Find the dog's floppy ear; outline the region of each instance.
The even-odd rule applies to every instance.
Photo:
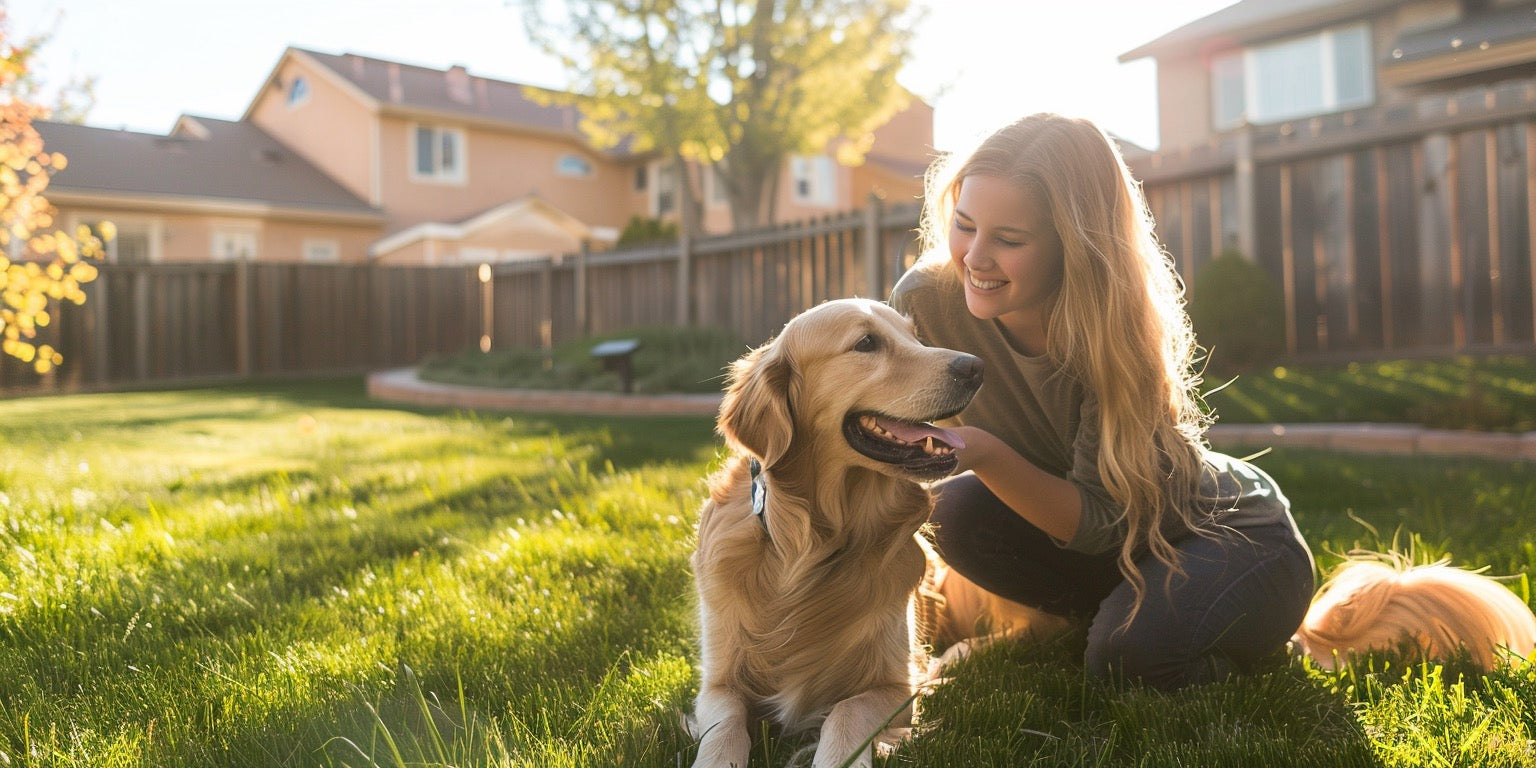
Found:
[[[792,365],[774,341],[751,351],[732,365],[729,382],[717,422],[717,430],[730,444],[757,456],[767,466],[772,466],[787,451],[793,436],[793,413],[790,398],[793,374]]]

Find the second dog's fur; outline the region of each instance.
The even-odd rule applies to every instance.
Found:
[[[1422,658],[1445,661],[1464,651],[1472,663],[1485,671],[1506,660],[1529,657],[1536,646],[1536,614],[1510,590],[1484,574],[1449,566],[1445,561],[1414,566],[1403,556],[1358,551],[1336,568],[1312,604],[1294,639],[1297,649],[1327,669],[1334,669],[1355,655],[1371,651],[1404,650]]]

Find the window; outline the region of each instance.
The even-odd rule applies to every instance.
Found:
[[[162,236],[162,225],[157,219],[126,219],[111,217],[116,230],[114,239],[104,242],[104,258],[107,262],[123,264],[141,264],[159,261],[158,245]],[[93,216],[89,218],[72,218],[72,227],[84,225],[99,239],[101,219]]]
[[[593,176],[593,168],[590,162],[581,156],[574,154],[566,154],[559,157],[556,164],[556,171],[560,176],[584,178]]]
[[[296,107],[301,105],[307,101],[309,96],[309,86],[306,78],[302,76],[297,76],[290,82],[287,93],[287,105],[290,107]]]
[[[728,195],[726,184],[718,166],[711,166],[707,172],[709,194],[707,199],[710,205],[724,205],[728,203]]]
[[[414,131],[412,175],[417,180],[464,182],[464,134],[460,130],[421,125],[416,125]]]
[[[210,258],[215,261],[236,261],[240,260],[251,261],[256,259],[258,238],[255,230],[235,229],[216,229],[212,235]]]
[[[1211,71],[1213,123],[1218,130],[1230,130],[1246,121],[1255,124],[1271,123],[1370,105],[1373,100],[1374,75],[1369,26],[1358,24],[1249,48],[1214,58]]]
[[[303,258],[305,262],[314,263],[338,263],[340,259],[340,249],[338,241],[330,239],[305,239],[302,246],[303,250]]]
[[[147,231],[130,229],[126,230],[120,228],[115,238],[107,244],[108,254],[111,261],[122,264],[137,264],[150,263],[152,260],[150,236]]]
[[[638,192],[647,190],[648,181],[648,168],[643,165],[635,168],[634,186],[634,190]]]
[[[670,213],[676,208],[677,187],[676,170],[670,163],[657,167],[657,176],[655,204],[655,215],[661,215]]]
[[[813,206],[833,206],[836,200],[835,175],[834,159],[829,156],[797,156],[791,159],[791,176],[793,187],[793,198],[796,203]]]

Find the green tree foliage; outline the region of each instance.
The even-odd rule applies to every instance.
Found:
[[[850,166],[861,162],[872,140],[872,131],[906,106],[912,97],[895,80],[910,55],[914,28],[920,16],[907,0],[521,0],[529,39],[562,62],[570,82],[569,93],[529,92],[550,103],[575,103],[583,113],[582,128],[594,145],[607,149],[629,140],[634,151],[659,151],[682,167],[685,160],[716,168],[739,229],[772,222],[775,218],[774,199],[783,166],[792,155],[821,153],[834,146],[840,161]],[[684,229],[693,231],[697,204],[689,174],[678,173]]]
[[[1203,267],[1195,277],[1190,290],[1189,314],[1199,342],[1208,352],[1208,370],[1219,375],[1251,370],[1274,362],[1283,354],[1285,347],[1285,317],[1284,300],[1279,288],[1259,266],[1235,251],[1227,251]]]
[[[31,123],[48,116],[48,110],[16,97],[16,82],[27,77],[27,64],[39,42],[35,39],[20,47],[12,47],[3,9],[0,5],[0,352],[33,365],[37,373],[46,373],[63,361],[62,355],[50,345],[33,343],[38,330],[51,322],[50,306],[62,300],[82,304],[86,297],[81,286],[95,279],[98,271],[90,261],[103,255],[103,241],[84,225],[72,234],[55,229],[56,210],[43,195],[53,174],[67,165],[63,154],[46,152],[43,140]],[[115,231],[110,223],[102,223],[96,230],[109,240]]]

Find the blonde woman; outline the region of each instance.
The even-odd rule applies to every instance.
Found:
[[[1197,391],[1196,350],[1176,274],[1155,240],[1146,204],[1113,143],[1092,122],[1039,113],[1000,128],[970,153],[952,156],[931,170],[923,226],[925,255],[897,284],[889,303],[913,318],[925,342],[975,354],[984,360],[986,384],[959,418],[961,472],[936,486],[936,546],[951,567],[992,593],[1038,609],[1090,621],[1085,662],[1091,674],[1121,676],[1168,688],[1220,679],[1281,650],[1300,624],[1314,589],[1313,559],[1274,480],[1254,466],[1208,449]]]

